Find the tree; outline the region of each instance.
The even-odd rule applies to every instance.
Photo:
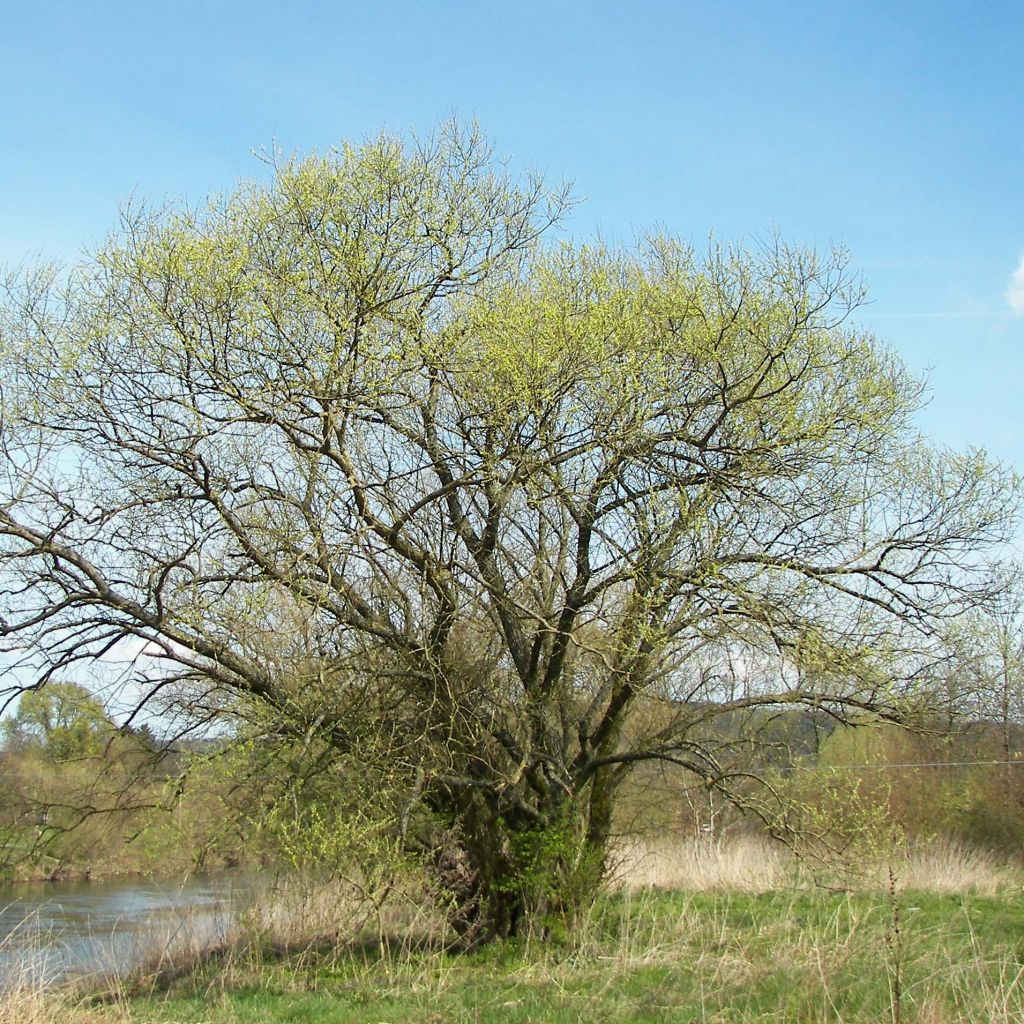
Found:
[[[111,789],[127,801],[130,786],[117,786],[118,765],[115,758],[106,756],[112,753],[118,733],[100,700],[84,687],[72,682],[50,681],[46,686],[21,693],[15,713],[0,724],[0,737],[3,741],[0,765],[5,780],[0,801],[0,864],[9,865],[13,858],[30,862],[59,846],[64,832],[82,826],[98,802],[111,795]]]
[[[478,938],[515,933],[525,919],[566,899],[583,871],[600,873],[612,833],[615,794],[633,766],[654,760],[679,766],[740,801],[757,729],[780,706],[902,718],[934,626],[988,593],[979,551],[1004,539],[1017,511],[1016,480],[981,456],[930,451],[911,427],[922,389],[891,352],[845,323],[863,295],[840,253],[823,257],[772,242],[755,253],[712,245],[703,259],[672,237],[651,237],[629,250],[543,241],[569,204],[566,192],[508,176],[478,132],[447,128],[420,145],[384,137],[322,157],[275,162],[272,183],[245,186],[201,210],[129,210],[109,244],[68,276],[42,270],[10,283],[3,321],[4,368],[2,608],[6,641],[59,672],[127,640],[148,653],[135,666],[147,698],[184,694],[192,713],[245,712],[310,758],[332,753],[373,782],[407,843],[432,858],[457,907],[456,918]]]
[[[983,609],[965,624],[963,639],[972,646],[971,656],[963,668],[971,670],[976,685],[979,704],[977,711],[999,723],[1001,757],[1008,763],[1018,755],[1019,738],[1015,741],[1014,732],[1024,726],[1024,589],[1020,584],[1019,566],[1012,566],[1009,586],[998,602]],[[1008,782],[1010,772],[1006,771],[1004,775]]]
[[[116,728],[110,720],[101,702],[82,686],[67,682],[50,682],[45,688],[29,690],[21,695],[16,713],[3,723],[2,732],[7,745],[17,748],[36,747],[48,758],[60,761],[94,756],[102,752],[106,743],[115,735]]]
[[[963,716],[974,720],[975,727],[996,727],[998,756],[1003,763],[998,775],[1001,786],[1000,802],[1015,811],[1022,805],[1018,795],[1021,780],[1016,762],[1020,760],[1022,732],[1024,728],[1024,589],[1021,585],[1020,565],[1010,562],[1002,569],[1006,585],[996,600],[962,617],[953,624],[946,637],[949,652],[946,684]]]

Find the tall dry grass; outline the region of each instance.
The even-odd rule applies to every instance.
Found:
[[[630,839],[621,841],[613,851],[611,880],[614,887],[630,892],[649,888],[690,892],[731,891],[760,893],[791,886],[796,882],[800,866],[782,848],[759,837],[750,836],[726,840],[663,837],[655,839]]]
[[[32,922],[27,922],[24,930],[0,941],[0,1024],[122,1024],[128,1020],[122,1005],[90,1007],[69,988],[56,985],[54,979],[59,976],[58,966],[52,961],[52,951],[31,928]]]
[[[4,976],[3,985],[0,989],[0,1024],[50,1024],[54,1007],[45,978],[38,970],[33,970],[20,964]]]
[[[52,1008],[49,996],[55,971],[51,953],[34,917],[28,917],[0,943],[0,1024],[49,1024],[51,1017],[47,1016]]]
[[[903,888],[938,893],[975,893],[981,895],[994,896],[1002,890],[1021,886],[1024,876],[1021,867],[988,851],[968,847],[955,840],[940,838],[926,844],[920,844],[904,854],[893,858],[892,867]]]
[[[125,1004],[118,1002],[96,1004],[67,992],[57,991],[42,984],[38,976],[21,979],[8,980],[8,985],[0,991],[0,1024],[129,1024],[131,1017]]]
[[[936,893],[972,893],[989,896],[1024,883],[1024,868],[987,851],[967,847],[961,843],[941,837],[927,843],[893,849],[859,865],[856,875],[844,870],[831,876],[827,865],[808,866],[780,844],[756,835],[725,839],[683,838],[631,839],[620,842],[613,853],[612,886],[631,892],[648,888],[689,892],[740,892],[753,894],[793,888],[809,888],[821,882],[831,887],[881,891],[887,887],[890,868],[901,888]]]
[[[426,945],[444,946],[450,938],[446,917],[437,899],[432,898],[429,881],[421,877],[407,876],[388,889],[368,891],[350,879],[322,880],[301,875],[276,880],[265,889],[240,918],[239,923],[248,937],[275,949],[292,949],[303,944],[375,942],[382,945],[403,941],[420,948]]]

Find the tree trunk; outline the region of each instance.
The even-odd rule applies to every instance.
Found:
[[[539,820],[503,812],[477,794],[471,806],[464,805],[435,851],[434,862],[439,888],[461,948],[475,948],[487,942],[517,937],[532,932],[548,933],[561,922],[571,920],[584,905],[589,905],[604,869],[611,822],[610,788],[605,791],[609,802],[598,822],[592,821],[590,805],[583,814],[578,806],[558,804]]]

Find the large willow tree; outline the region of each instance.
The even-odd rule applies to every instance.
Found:
[[[431,854],[478,936],[513,933],[529,911],[557,898],[574,870],[603,863],[617,788],[635,764],[669,761],[742,800],[734,748],[744,729],[782,706],[899,717],[915,689],[916,660],[938,622],[984,595],[980,551],[1003,537],[1015,513],[1014,483],[980,456],[930,451],[910,423],[922,390],[891,352],[846,323],[860,296],[841,259],[770,245],[753,254],[714,246],[701,257],[673,238],[655,237],[625,251],[544,241],[566,208],[566,195],[506,174],[477,133],[446,129],[425,145],[386,139],[273,167],[273,181],[241,188],[199,210],[130,211],[103,249],[69,273],[35,272],[10,281],[2,317],[3,389],[0,604],[6,648],[37,667],[37,682],[130,641],[148,653],[134,666],[139,693],[191,700],[195,709],[263,709],[258,721],[387,783],[406,844]]]

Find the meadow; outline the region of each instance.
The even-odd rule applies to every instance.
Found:
[[[570,931],[553,922],[546,932],[465,954],[449,951],[440,917],[403,892],[369,914],[338,893],[306,886],[271,890],[241,922],[228,946],[211,950],[182,943],[154,950],[148,969],[128,978],[98,980],[49,991],[27,977],[0,997],[0,1024],[373,1024],[408,1022],[632,1022],[891,1022],[897,1024],[1024,1021],[1024,876],[1011,862],[941,841],[826,880],[759,838],[729,842],[695,841],[624,846],[614,884],[594,901]]]

